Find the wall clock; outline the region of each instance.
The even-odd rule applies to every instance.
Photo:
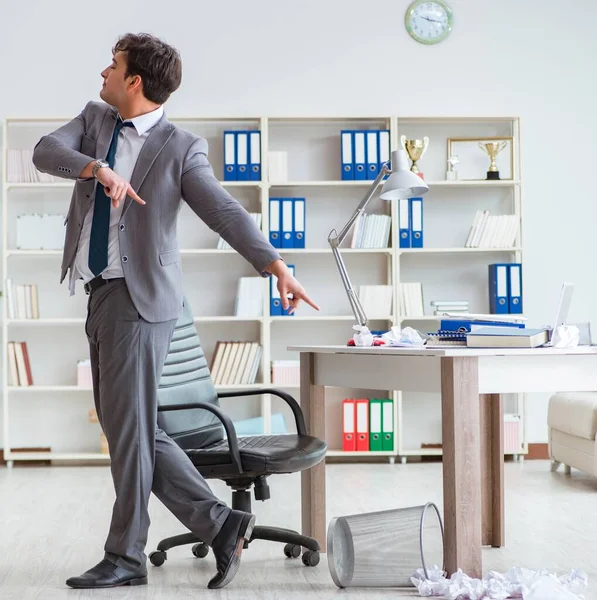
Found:
[[[405,24],[408,31],[412,38],[421,43],[426,44],[435,44],[444,40],[451,32],[453,20],[453,14],[451,8],[442,0],[414,0],[407,9],[405,16]]]

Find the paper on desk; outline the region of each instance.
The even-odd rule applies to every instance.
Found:
[[[556,327],[552,335],[552,346],[557,348],[574,347],[579,346],[580,335],[580,331],[578,327],[573,325],[568,326],[564,325],[561,325]]]
[[[398,347],[424,346],[425,341],[421,336],[418,331],[410,327],[401,328],[394,325],[389,332],[382,334],[382,340],[386,342],[387,345]]]
[[[581,570],[572,570],[569,574],[559,577],[545,570],[533,570],[516,567],[503,574],[491,570],[482,580],[472,578],[463,573],[460,569],[448,579],[439,567],[435,566],[427,571],[430,579],[426,579],[423,569],[419,569],[411,579],[422,597],[438,597],[450,600],[504,600],[512,598],[527,600],[578,600],[584,598],[582,591],[588,586],[588,576]]]
[[[372,346],[374,337],[367,326],[353,325],[353,329],[358,332],[353,335],[353,339],[355,343],[355,346],[362,346],[360,347]]]

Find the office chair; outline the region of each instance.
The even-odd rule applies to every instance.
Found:
[[[199,472],[207,479],[221,479],[232,489],[232,508],[251,513],[251,486],[256,500],[266,501],[271,497],[267,479],[271,475],[293,473],[311,468],[324,459],[327,448],[325,442],[307,435],[304,417],[297,401],[287,393],[273,389],[257,389],[218,393],[214,386],[189,305],[185,298],[183,313],[176,325],[160,381],[158,393],[158,425],[184,450]],[[297,435],[264,435],[237,437],[232,421],[219,407],[219,398],[259,395],[265,393],[279,396],[289,405],[295,417]],[[316,566],[319,562],[320,545],[316,540],[293,531],[276,527],[256,526],[247,545],[257,539],[285,543],[284,552],[288,558],[299,558],[303,547],[302,562],[307,566]],[[153,566],[162,566],[167,558],[167,549],[193,543],[192,552],[198,559],[208,555],[208,546],[191,532],[162,540],[155,551],[148,555]]]

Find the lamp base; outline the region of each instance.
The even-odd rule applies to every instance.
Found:
[[[500,180],[500,178],[499,171],[488,171],[487,174],[487,180]]]

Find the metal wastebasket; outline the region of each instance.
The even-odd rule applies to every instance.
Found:
[[[330,573],[337,587],[412,587],[411,576],[422,567],[427,578],[428,570],[435,565],[443,568],[443,526],[440,514],[434,503],[420,506],[332,518],[327,531],[327,557]]]

